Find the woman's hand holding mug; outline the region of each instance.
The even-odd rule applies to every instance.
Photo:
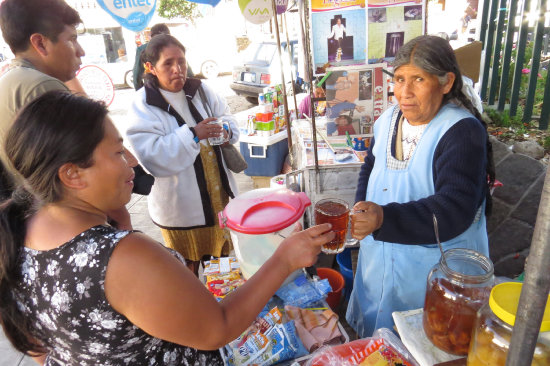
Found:
[[[219,136],[222,132],[223,128],[217,124],[209,123],[218,119],[215,117],[209,117],[199,123],[194,127],[197,137],[201,140],[205,139]]]
[[[373,202],[360,201],[355,204],[353,208],[353,215],[351,215],[351,234],[353,238],[361,240],[381,227],[383,222],[383,210],[381,206]]]

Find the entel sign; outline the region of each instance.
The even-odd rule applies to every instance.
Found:
[[[147,5],[151,6],[151,0],[113,0],[113,5],[118,9],[125,8],[129,8]]]
[[[126,28],[136,32],[143,30],[147,25],[153,16],[155,9],[157,0],[97,0],[98,4],[120,24]]]

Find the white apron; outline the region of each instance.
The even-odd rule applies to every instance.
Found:
[[[374,330],[381,328],[393,328],[392,312],[409,310],[423,307],[426,287],[427,276],[430,270],[440,260],[440,252],[436,244],[430,243],[423,245],[406,245],[374,240],[371,234],[361,241],[358,264],[352,293],[350,298],[346,316],[347,321],[356,331],[360,338],[371,336]],[[435,150],[440,139],[455,123],[462,119],[473,116],[467,111],[452,104],[447,104],[441,108],[437,115],[427,126],[405,169],[401,170],[390,169],[387,165],[387,158],[395,160],[391,155],[391,136],[399,107],[386,111],[375,123],[375,144],[374,149],[375,163],[369,179],[365,200],[384,205],[393,202],[404,203],[425,198],[434,194],[432,163]],[[455,248],[466,248],[475,250],[488,256],[488,242],[483,204],[480,208],[472,225],[463,233],[451,240],[442,243],[444,250]]]

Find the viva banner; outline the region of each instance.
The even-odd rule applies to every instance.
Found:
[[[151,19],[154,14],[157,0],[97,0],[98,4],[122,26],[132,31],[137,32],[141,31],[146,28]]]
[[[246,20],[252,23],[257,24],[261,24],[267,22],[271,18],[273,13],[271,0],[239,0],[239,6]]]

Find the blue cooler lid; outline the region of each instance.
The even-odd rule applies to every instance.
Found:
[[[226,227],[237,232],[256,235],[272,233],[283,229],[298,221],[304,213],[306,207],[312,203],[304,192],[294,192],[285,188],[264,188],[250,191],[238,196],[234,199],[230,201],[223,211],[218,214],[220,228]]]

